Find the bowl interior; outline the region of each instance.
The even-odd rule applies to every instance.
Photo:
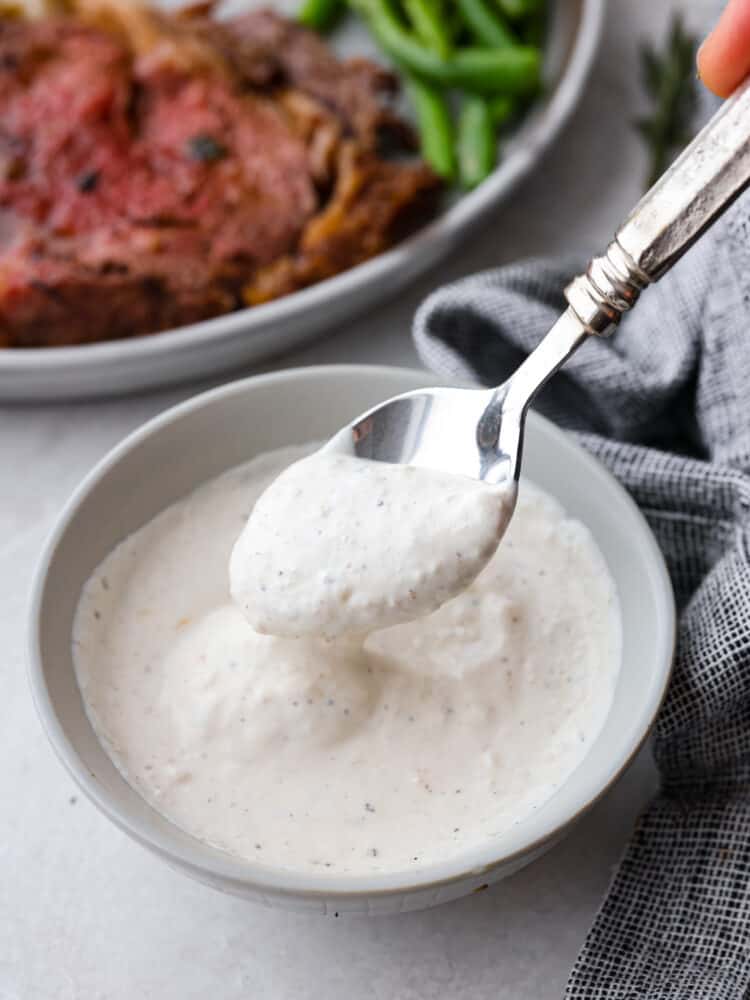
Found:
[[[531,817],[492,842],[422,870],[360,877],[299,874],[242,862],[198,842],[160,816],[126,784],[101,747],[87,719],[75,678],[70,645],[73,617],[81,588],[94,568],[122,538],[202,482],[264,450],[324,438],[358,413],[388,396],[435,382],[428,374],[394,369],[338,366],[282,372],[230,384],[174,408],[130,436],[89,475],[69,503],[47,547],[35,584],[31,620],[31,681],[38,709],[55,749],[82,787],[115,822],[163,856],[207,877],[289,893],[388,892],[447,880],[520,855],[559,833],[613,781],[642,742],[658,708],[669,675],[674,637],[674,602],[663,560],[643,517],[621,487],[601,465],[552,424],[531,415],[525,456],[525,473],[561,501],[568,511],[589,525],[616,581],[623,615],[623,663],[608,723],[586,759],[557,794]]]

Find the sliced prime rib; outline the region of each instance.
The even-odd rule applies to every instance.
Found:
[[[128,34],[69,16],[30,21],[0,19],[0,331],[0,346],[30,347],[92,342],[168,329],[282,295],[350,267],[392,244],[432,212],[441,185],[421,161],[385,158],[380,151],[385,132],[407,143],[408,132],[382,101],[393,82],[379,68],[337,61],[316,36],[265,11],[221,24],[201,13],[168,19],[155,14],[147,51],[139,51]],[[192,52],[184,40],[212,54],[204,61],[175,58],[175,52]]]

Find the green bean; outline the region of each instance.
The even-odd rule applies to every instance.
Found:
[[[540,79],[540,52],[534,48],[517,45],[500,50],[467,47],[456,51],[449,60],[442,59],[425,47],[410,33],[406,31],[383,0],[353,0],[354,4],[365,13],[371,31],[379,45],[400,66],[427,81],[480,93],[502,93],[510,95],[529,95],[538,88]]]
[[[496,161],[497,147],[494,122],[488,101],[480,97],[473,96],[466,98],[460,112],[458,126],[458,157],[460,182],[466,188],[474,188],[492,172]]]
[[[436,76],[441,77],[450,85],[479,93],[502,93],[510,95],[529,95],[534,93],[540,85],[541,60],[539,50],[530,47],[514,46],[499,50],[467,47],[455,52],[453,57],[442,66]]]
[[[416,34],[423,43],[443,59],[447,59],[450,55],[452,47],[450,33],[437,5],[434,0],[403,0],[403,5]]]
[[[543,0],[495,0],[505,16],[513,20],[518,20],[537,13],[543,4]]]
[[[345,0],[303,0],[297,15],[297,20],[307,27],[320,32],[325,32],[333,26],[345,8]]]
[[[516,39],[511,31],[501,18],[488,4],[485,0],[457,0],[459,10],[471,33],[479,44],[494,49],[501,49],[516,44]]]
[[[513,117],[517,109],[517,102],[512,98],[502,95],[498,95],[488,99],[487,102],[494,125],[496,129],[502,126]]]
[[[448,180],[454,179],[456,170],[453,127],[447,102],[441,90],[411,75],[408,79],[407,89],[417,115],[421,144],[421,152],[424,159],[430,164],[437,174]]]

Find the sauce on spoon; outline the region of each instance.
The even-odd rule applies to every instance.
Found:
[[[259,498],[232,553],[230,568],[231,594],[256,632],[282,636],[323,635],[330,638],[348,633],[366,633],[419,618],[434,611],[466,588],[480,573],[494,553],[512,515],[516,488],[496,487],[466,477],[435,470],[367,460],[321,450],[287,468]]]

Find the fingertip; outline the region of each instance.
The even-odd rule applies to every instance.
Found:
[[[728,97],[750,72],[750,0],[730,0],[718,24],[699,48],[697,55],[698,75],[705,85],[720,97]]]

